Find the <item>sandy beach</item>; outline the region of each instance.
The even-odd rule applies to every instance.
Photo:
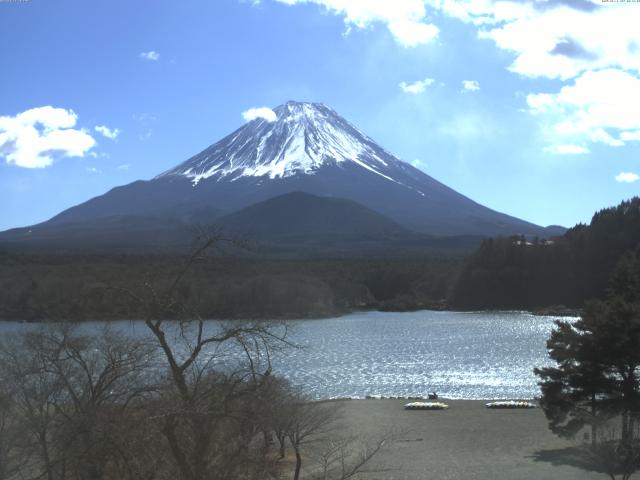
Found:
[[[369,472],[358,478],[392,480],[435,479],[439,480],[456,479],[483,479],[510,480],[543,479],[584,480],[605,478],[602,473],[589,472],[573,466],[557,464],[562,449],[582,444],[583,438],[569,441],[558,438],[549,431],[543,411],[539,408],[527,410],[492,410],[485,408],[486,401],[440,400],[449,405],[449,409],[440,411],[408,411],[403,408],[408,400],[354,400],[340,401],[344,409],[344,430],[370,438],[379,438],[390,430],[403,432],[370,463]]]

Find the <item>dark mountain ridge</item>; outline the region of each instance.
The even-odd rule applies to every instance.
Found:
[[[353,201],[338,198],[320,197],[302,192],[292,192],[257,203],[216,220],[215,225],[226,231],[242,235],[260,241],[315,241],[345,239],[343,240],[394,239],[413,237],[417,235],[388,218]]]

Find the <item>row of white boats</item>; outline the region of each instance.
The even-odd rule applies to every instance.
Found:
[[[526,401],[496,401],[487,403],[486,407],[490,409],[529,409],[536,408],[536,404]],[[426,402],[418,401],[405,404],[405,409],[410,410],[440,410],[449,409],[448,405],[442,402]]]

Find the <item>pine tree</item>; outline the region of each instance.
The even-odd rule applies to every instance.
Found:
[[[611,380],[608,367],[602,360],[600,346],[592,333],[593,323],[582,320],[574,323],[563,321],[556,321],[556,327],[547,343],[550,357],[557,363],[556,367],[535,369],[535,373],[539,376],[542,394],[541,405],[549,422],[549,427],[555,434],[565,437],[573,437],[586,426],[590,427],[592,443],[596,442],[598,424],[604,422],[608,416],[607,396],[614,388],[614,384]]]
[[[535,373],[539,376],[542,393],[541,405],[549,422],[550,429],[559,436],[572,437],[585,427],[590,427],[592,442],[591,451],[593,459],[601,457],[603,452],[614,452],[613,456],[607,455],[607,463],[614,457],[615,465],[611,464],[610,474],[619,473],[626,480],[640,465],[640,440],[639,436],[640,402],[640,282],[640,264],[637,253],[624,255],[612,275],[608,297],[604,301],[600,300],[588,303],[580,320],[575,322],[557,321],[547,345],[550,357],[557,363],[555,367],[535,369]],[[612,436],[612,427],[619,424],[618,434]]]

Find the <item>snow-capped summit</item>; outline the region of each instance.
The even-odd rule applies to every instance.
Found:
[[[273,110],[277,120],[271,121],[264,118],[256,118],[231,134],[185,162],[162,174],[158,178],[174,175],[180,175],[190,178],[195,185],[207,178],[234,180],[244,177],[255,177],[282,178],[303,174],[314,174],[323,166],[351,163],[394,182],[392,166],[399,161],[329,107],[321,103],[313,103],[289,101]]]

